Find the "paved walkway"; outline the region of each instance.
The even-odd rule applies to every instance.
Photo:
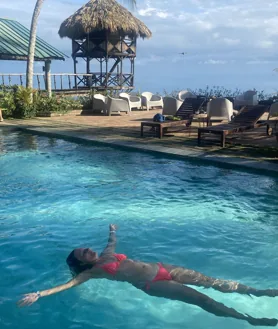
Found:
[[[210,139],[204,142],[201,147],[197,147],[197,129],[202,123],[194,122],[190,134],[188,130],[170,133],[161,139],[155,138],[153,132],[146,130],[146,137],[140,138],[140,125],[141,121],[150,119],[161,110],[152,110],[150,111],[132,111],[131,115],[124,114],[110,116],[92,115],[88,116],[72,114],[58,117],[44,118],[39,118],[27,120],[5,120],[0,126],[12,125],[41,133],[52,134],[63,137],[77,138],[82,140],[100,142],[138,149],[174,155],[184,157],[188,157],[204,161],[210,161],[237,166],[243,166],[263,170],[268,170],[278,172],[278,144],[275,137],[270,137],[266,136],[265,127],[247,132],[228,138],[228,143],[225,149],[220,148],[217,137],[213,136],[214,140]]]

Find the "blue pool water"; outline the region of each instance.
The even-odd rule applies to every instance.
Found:
[[[128,284],[102,280],[91,281],[74,289],[45,298],[28,308],[18,309],[15,303],[21,294],[49,288],[71,279],[65,261],[68,254],[75,247],[88,246],[100,251],[106,245],[109,223],[119,224],[117,252],[125,253],[131,258],[153,262],[160,261],[192,268],[212,276],[240,281],[245,284],[261,288],[278,287],[278,227],[277,216],[278,182],[277,178],[208,166],[203,166],[173,159],[168,159],[147,154],[118,150],[107,147],[81,145],[61,140],[0,129],[0,189],[1,193],[0,224],[0,328],[56,329],[61,328],[146,329],[252,328],[249,324],[242,321],[216,317],[197,307],[173,301],[151,297]],[[235,294],[222,294],[211,289],[197,289],[237,310],[258,317],[278,317],[278,298],[252,298]]]

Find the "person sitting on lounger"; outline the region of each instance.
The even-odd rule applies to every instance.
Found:
[[[185,285],[192,285],[215,289],[224,293],[232,293],[234,292],[248,295],[273,297],[278,296],[278,290],[269,289],[261,290],[246,286],[236,282],[217,279],[206,276],[196,271],[177,266],[160,263],[149,263],[131,260],[125,254],[115,254],[116,240],[116,225],[111,223],[108,244],[100,256],[94,251],[88,248],[82,248],[74,249],[69,255],[66,260],[70,270],[73,275],[73,279],[64,284],[55,287],[50,289],[27,294],[18,302],[19,306],[28,306],[34,303],[40,298],[54,294],[63,291],[81,284],[91,279],[105,278],[111,280],[128,282],[137,288],[152,296],[161,297],[199,306],[206,311],[218,316],[225,317],[229,317],[246,321],[255,326],[277,326],[278,319],[256,318],[242,314],[231,308],[230,308],[191,288]]]

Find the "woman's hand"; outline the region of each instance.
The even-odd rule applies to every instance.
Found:
[[[19,301],[18,301],[17,305],[20,307],[29,306],[36,302],[39,298],[40,297],[38,293],[29,293],[31,294],[27,294],[23,295],[26,297],[23,298]]]
[[[115,224],[110,224],[109,227],[110,231],[116,231],[117,229],[117,225]]]

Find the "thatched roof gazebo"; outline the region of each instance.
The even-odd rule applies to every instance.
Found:
[[[74,62],[74,73],[77,74],[77,58],[83,58],[86,62],[86,75],[83,74],[81,78],[76,75],[76,86],[81,87],[87,87],[101,89],[132,89],[134,81],[134,60],[136,56],[136,40],[138,37],[145,38],[150,38],[152,34],[145,24],[135,17],[125,8],[119,4],[114,0],[91,0],[78,10],[61,24],[59,31],[60,37],[69,37],[72,41],[72,55]],[[100,72],[91,72],[91,63],[92,59],[100,63]],[[123,61],[130,60],[130,73],[123,73]]]

